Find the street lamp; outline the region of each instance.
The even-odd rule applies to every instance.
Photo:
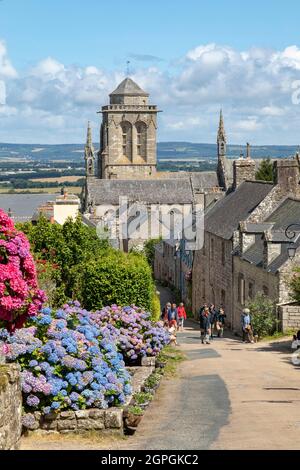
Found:
[[[292,223],[294,224],[290,224],[285,230],[285,234],[287,238],[291,241],[287,250],[288,252],[289,259],[292,260],[294,259],[296,252],[295,242],[293,241],[292,240],[296,237],[296,233],[295,228],[299,228],[300,230],[300,223]]]

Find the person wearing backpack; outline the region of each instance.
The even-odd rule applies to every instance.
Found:
[[[200,315],[200,328],[201,338],[202,344],[210,344],[210,341],[209,341],[211,333],[211,314],[209,309],[210,308],[206,306],[203,311]]]
[[[178,313],[175,302],[173,303],[169,309],[168,312],[168,317],[169,327],[175,326],[177,329],[178,321]]]

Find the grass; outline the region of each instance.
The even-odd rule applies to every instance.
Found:
[[[284,332],[276,332],[272,335],[270,335],[259,338],[259,341],[270,341],[278,339],[290,338],[291,340],[292,336],[296,333],[296,331],[291,329]]]
[[[56,188],[50,187],[52,188],[41,188],[19,189],[14,189],[11,193],[9,189],[1,188],[0,189],[0,194],[12,194],[10,195],[17,194],[60,194],[61,192],[61,187],[54,187]],[[68,186],[67,190],[69,194],[80,194],[82,189],[81,187],[72,186]]]
[[[84,176],[63,176],[59,177],[53,177],[35,178],[30,180],[30,181],[43,182],[56,182],[60,183],[67,182],[75,182],[79,180],[80,179],[84,178]]]
[[[179,349],[175,347],[171,346],[166,346],[160,353],[157,359],[163,362],[167,362],[164,371],[166,376],[172,377],[177,375],[177,370],[178,366],[182,361],[186,360],[186,357],[184,353]]]

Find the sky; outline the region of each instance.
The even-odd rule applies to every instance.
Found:
[[[222,106],[229,143],[242,144],[248,141],[254,145],[273,144],[300,144],[300,39],[299,30],[300,2],[295,0],[253,0],[244,4],[235,0],[150,0],[4,0],[0,0],[0,142],[31,143],[81,143],[85,139],[87,120],[92,122],[94,141],[98,141],[100,115],[96,112],[108,102],[108,95],[128,73],[126,64],[129,60],[129,74],[140,86],[150,93],[150,101],[163,111],[159,116],[158,141],[215,142],[219,111]]]

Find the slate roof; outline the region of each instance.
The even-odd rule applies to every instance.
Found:
[[[30,221],[33,215],[37,210],[38,207],[45,204],[49,201],[55,201],[57,194],[0,194],[0,208],[7,212],[11,209],[14,222],[21,222]]]
[[[288,225],[300,221],[300,200],[288,198],[264,221],[266,222],[274,224],[272,230],[271,229],[272,239],[276,242],[282,242],[281,249],[281,254],[277,257],[274,260],[268,267],[268,271],[276,273],[281,266],[287,261],[288,257],[287,244],[289,241],[284,232]],[[259,267],[263,266],[263,253],[264,243],[262,234],[256,236],[256,242],[243,254],[243,259]],[[296,234],[295,243],[297,249],[300,245],[300,241],[299,230]]]
[[[88,192],[95,205],[101,205],[105,204],[118,205],[120,196],[127,197],[129,201],[139,202],[143,202],[151,204],[184,204],[193,202],[193,193],[191,183],[189,178],[183,178],[179,181],[175,179],[150,180],[146,179],[142,180],[109,180],[94,178],[88,180],[87,185]]]
[[[205,230],[218,236],[229,240],[232,236],[234,231],[238,229],[239,223],[247,218],[264,198],[266,197],[273,187],[273,184],[253,181],[245,181],[234,191],[218,201],[208,212],[205,217]]]
[[[201,191],[218,186],[218,180],[217,173],[215,172],[210,172],[206,171],[208,172],[195,172],[191,173],[192,180],[193,186],[196,191]]]
[[[121,82],[118,86],[110,95],[117,95],[136,96],[149,96],[149,94],[142,90],[132,79],[127,77]]]

